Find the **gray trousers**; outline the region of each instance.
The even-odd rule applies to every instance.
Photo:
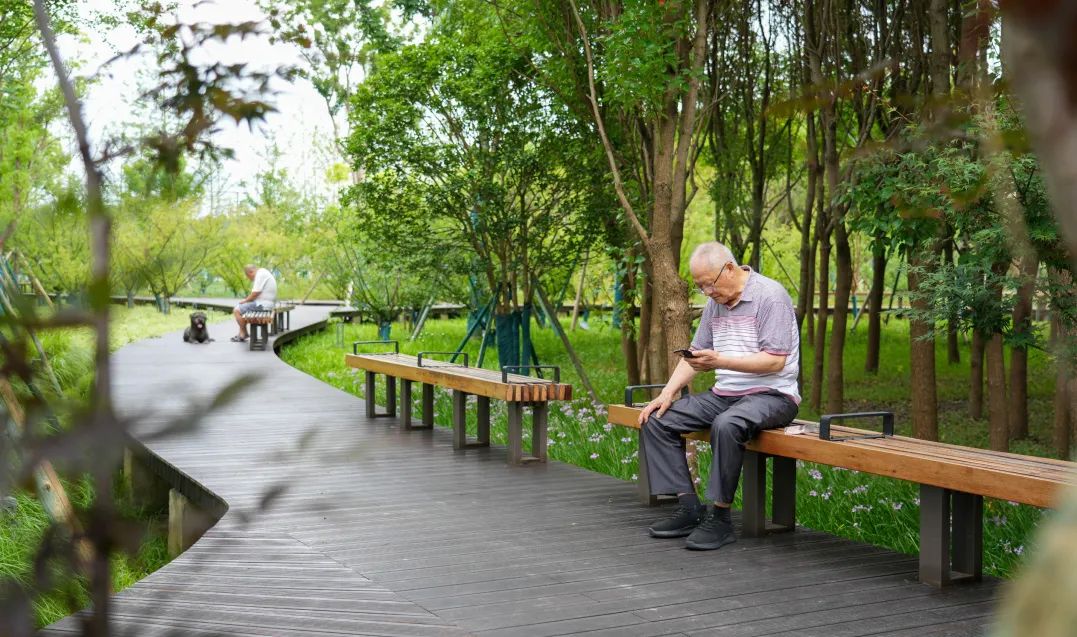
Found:
[[[743,463],[744,445],[761,430],[787,426],[797,414],[798,406],[790,397],[775,391],[731,397],[719,396],[709,390],[702,393],[690,395],[674,402],[661,418],[652,416],[644,423],[642,441],[645,446],[648,474],[652,495],[695,493],[685,455],[686,442],[682,435],[709,429],[713,455],[706,496],[708,502],[732,503],[738,485]]]

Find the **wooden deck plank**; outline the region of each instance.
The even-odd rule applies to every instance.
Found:
[[[116,354],[116,404],[123,415],[141,414],[134,434],[147,447],[192,482],[228,502],[228,513],[189,552],[116,597],[116,628],[140,635],[453,635],[672,635],[717,631],[727,634],[780,634],[791,629],[832,636],[922,629],[965,637],[982,633],[996,594],[992,581],[940,594],[915,582],[916,558],[806,530],[739,542],[714,553],[685,552],[676,541],[650,539],[644,529],[665,510],[639,507],[633,484],[557,462],[519,467],[505,465],[506,450],[498,447],[453,452],[450,430],[404,431],[396,418],[365,419],[362,401],[285,365],[270,352],[249,352],[244,345],[225,342],[230,325],[210,325],[217,342],[210,347],[185,346],[177,334],[132,344]],[[262,376],[247,392],[182,437],[150,437],[171,419],[197,412],[196,404],[248,371]],[[328,308],[300,307],[292,312],[293,332],[325,318]],[[262,494],[277,485],[287,488],[266,508]],[[817,592],[832,590],[826,609],[817,607]],[[45,634],[70,633],[72,617]],[[342,365],[340,374],[363,381]]]

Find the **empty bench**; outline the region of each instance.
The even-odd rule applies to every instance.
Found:
[[[747,444],[743,469],[742,514],[742,535],[753,538],[775,531],[795,530],[796,460],[802,460],[914,482],[920,485],[920,535],[919,581],[936,586],[982,579],[983,529],[983,497],[990,497],[1045,508],[1056,506],[1062,489],[1074,483],[1074,462],[958,446],[893,435],[893,414],[888,412],[824,415],[818,423],[796,419],[788,429],[765,430]],[[609,423],[639,429],[638,419],[642,406],[633,403],[632,391],[662,386],[635,386],[627,389],[625,404],[608,406]],[[638,484],[642,501],[650,505],[657,501],[650,493],[645,451],[640,438]],[[880,418],[883,422],[883,433],[835,425],[838,420]],[[766,520],[767,459],[772,459],[771,521]],[[686,437],[709,442],[709,432],[703,431]],[[794,433],[800,426],[812,428],[812,433]]]
[[[275,335],[290,330],[290,312],[295,309],[295,305],[284,303],[280,303],[275,306],[273,314],[273,320],[271,326],[271,334]]]
[[[430,356],[451,355],[456,358],[456,352],[421,352],[414,356],[399,353],[399,347],[396,341],[360,341],[353,344],[353,354],[346,355],[346,365],[365,371],[366,417],[396,416],[396,381],[401,381],[402,421],[405,429],[431,429],[434,422],[434,386],[452,390],[453,447],[458,450],[473,447],[489,447],[490,399],[505,400],[508,410],[508,461],[512,464],[546,461],[548,408],[549,401],[571,399],[571,385],[560,383],[558,368],[550,366],[517,366],[498,371],[469,367],[467,353],[461,353],[463,364],[431,359]],[[477,424],[477,439],[468,440],[466,431],[467,399],[470,394],[476,396]],[[411,411],[412,385],[415,381],[422,384],[421,412],[422,425],[413,424]],[[526,406],[532,407],[531,455],[523,455],[523,411]],[[378,413],[375,407],[375,378],[380,374],[386,378],[386,412]],[[514,373],[542,369],[554,372],[554,378],[550,380]],[[372,346],[393,349],[382,353],[357,353],[360,345],[368,348]]]

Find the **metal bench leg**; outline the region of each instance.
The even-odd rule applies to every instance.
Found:
[[[772,525],[767,529],[771,532],[777,532],[794,531],[796,523],[796,459],[772,456],[772,493],[771,497],[772,511]]]
[[[385,416],[392,417],[396,417],[396,377],[386,375],[386,411]]]
[[[957,580],[982,581],[983,534],[983,496],[960,492],[952,492],[952,563],[953,579]]]
[[[532,412],[532,430],[531,453],[534,458],[539,462],[547,462],[547,435],[548,413],[548,403],[542,402],[533,405]]]
[[[250,329],[249,346],[249,351],[265,351],[268,339],[268,325],[261,323],[253,323],[249,325]]]
[[[921,582],[939,587],[949,584],[951,580],[950,557],[950,493],[947,489],[921,484],[920,489],[920,538],[919,577]]]
[[[452,390],[452,415],[453,437],[453,445],[454,449],[459,450],[467,447],[466,426],[466,393],[458,390]]]
[[[644,433],[642,428],[638,430],[638,463],[637,486],[640,502],[646,506],[655,506],[659,504],[659,497],[651,494],[650,489],[647,459],[644,441]]]
[[[511,401],[507,403],[508,419],[508,462],[515,465],[522,463],[523,456],[522,447],[522,433],[523,403]]]
[[[375,373],[371,371],[365,371],[365,409],[367,418],[372,418],[376,417],[375,402],[376,385],[375,380]]]
[[[481,396],[477,396],[477,444],[488,447],[490,443],[490,401],[489,397]]]
[[[743,466],[742,515],[742,537],[760,537],[765,534],[766,528],[765,512],[766,504],[766,456],[755,451],[745,451]]]
[[[401,379],[400,395],[401,403],[401,417],[403,421],[403,428],[406,430],[412,430],[412,381],[407,379]]]
[[[434,387],[432,384],[422,383],[422,423],[424,428],[432,428],[434,424]]]

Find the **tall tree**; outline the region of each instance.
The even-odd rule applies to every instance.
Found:
[[[672,351],[690,340],[688,287],[679,273],[686,207],[698,190],[695,167],[710,101],[703,99],[702,83],[715,4],[714,0],[669,0],[663,3],[560,0],[548,3],[532,2],[510,10],[497,4],[507,32],[519,32],[548,86],[593,132],[604,152],[609,176],[626,223],[638,244],[646,277],[641,313],[641,332],[647,331],[647,375],[651,380],[667,378],[675,359]]]
[[[490,291],[497,295],[498,351],[503,365],[520,364],[514,333],[527,328],[535,281],[556,264],[567,262],[597,238],[594,223],[611,203],[606,187],[595,176],[598,156],[579,125],[534,82],[530,63],[507,45],[499,29],[476,12],[467,13],[456,7],[458,12],[441,16],[437,27],[422,44],[412,45],[379,59],[376,72],[358,89],[353,106],[353,131],[348,148],[355,164],[368,167],[371,178],[353,188],[347,200],[368,223],[368,231],[393,237],[405,245],[427,244],[467,245]],[[415,192],[422,205],[410,210],[398,200],[401,192]],[[523,356],[531,359],[525,335]]]

